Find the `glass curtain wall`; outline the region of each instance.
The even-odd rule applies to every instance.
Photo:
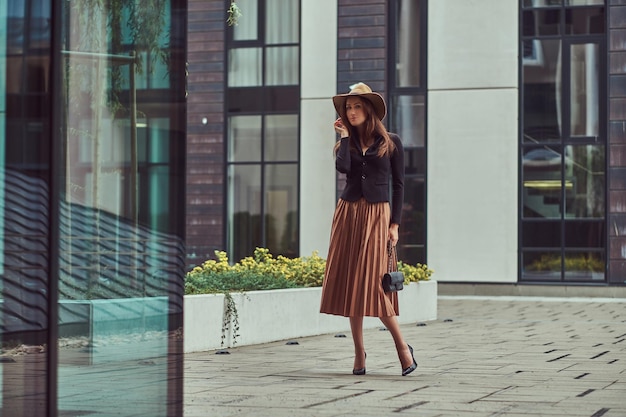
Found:
[[[426,262],[426,181],[426,70],[427,0],[395,0],[390,2],[390,19],[389,78],[390,82],[389,95],[389,129],[399,135],[403,142],[405,153],[405,203],[398,247],[398,258],[412,264]]]
[[[31,0],[14,0],[0,4],[0,255],[0,303],[2,392],[0,415],[23,416],[105,415],[128,416],[182,416],[182,311],[184,266],[185,77],[186,2],[175,0],[113,0],[108,2]]]
[[[230,258],[235,261],[253,254],[255,247],[268,248],[272,254],[294,257],[299,255],[298,203],[299,199],[299,120],[300,0],[242,0],[237,2],[244,13],[238,24],[229,29],[228,37],[226,164],[228,218],[227,223],[227,247]]]
[[[522,76],[521,159],[521,281],[605,282],[606,265],[606,122],[606,21],[604,0],[523,0],[522,5],[521,72]]]

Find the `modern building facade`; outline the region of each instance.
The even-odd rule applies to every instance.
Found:
[[[226,250],[234,261],[250,254],[257,245],[288,256],[326,255],[332,214],[344,180],[335,173],[332,149],[335,139],[332,123],[336,116],[330,98],[361,80],[385,95],[388,103],[387,127],[402,137],[406,151],[406,197],[400,243],[400,258],[408,263],[427,262],[440,282],[587,285],[624,285],[626,281],[626,81],[626,4],[620,0],[372,0],[355,2],[350,0],[238,0],[242,15],[237,25],[228,27],[223,14],[231,2],[190,0],[187,201],[188,266],[212,257],[214,250]]]
[[[0,415],[13,417],[97,415],[110,416],[182,416],[182,312],[184,265],[185,111],[186,0],[102,1],[9,0],[0,2],[0,376],[1,384]]]

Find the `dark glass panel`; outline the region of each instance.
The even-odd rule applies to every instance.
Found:
[[[601,8],[581,8],[567,9],[565,13],[565,32],[568,34],[580,35],[585,34],[603,34],[605,31],[605,10],[602,6]]]
[[[297,113],[299,109],[299,104],[300,100],[299,93],[299,86],[276,86],[270,87],[229,88],[227,92],[227,101],[228,111],[232,113],[257,113],[270,112]]]
[[[407,263],[414,264],[418,262],[425,262],[423,254],[426,237],[425,201],[425,187],[424,178],[405,176],[404,189],[405,199],[402,214],[402,224],[399,231],[399,249],[398,253],[399,259]]]
[[[538,9],[536,10],[529,10],[523,11],[523,36],[543,36],[556,35],[560,34],[561,9]]]
[[[543,221],[539,222],[535,221],[523,221],[522,226],[522,238],[523,236],[522,246],[525,248],[537,247],[535,248],[560,247],[561,245],[561,221]]]
[[[573,221],[567,220],[564,222],[565,234],[565,246],[573,248],[604,248],[606,241],[606,236],[605,223],[600,221]]]
[[[523,149],[522,164],[523,190],[523,217],[561,218],[562,196],[561,163],[560,147],[545,147],[528,147]]]
[[[425,175],[426,171],[426,147],[418,147],[416,148],[404,148],[405,162],[405,175]]]

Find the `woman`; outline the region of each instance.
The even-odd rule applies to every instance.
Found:
[[[397,135],[388,133],[382,122],[386,114],[385,102],[381,95],[373,92],[367,84],[359,83],[351,87],[350,93],[334,96],[333,103],[340,117],[334,123],[335,131],[342,137],[335,147],[337,171],[346,174],[346,185],[337,205],[333,220],[321,301],[321,312],[349,317],[355,352],[353,374],[362,375],[366,373],[365,361],[366,355],[363,339],[363,316],[379,317],[392,335],[400,361],[403,377],[417,368],[412,349],[404,340],[396,317],[399,313],[397,293],[384,293],[381,282],[383,274],[387,272],[389,255],[387,249],[389,241],[394,248],[397,243],[403,199],[404,160],[402,143]],[[389,202],[389,176],[392,180],[391,209]]]

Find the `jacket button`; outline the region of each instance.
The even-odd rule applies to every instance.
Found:
[[[366,162],[364,160],[362,163],[362,166],[366,166]]]
[[[366,178],[366,176],[364,175],[362,175],[362,179],[365,180]]]

